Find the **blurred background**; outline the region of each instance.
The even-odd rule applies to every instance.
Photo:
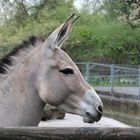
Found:
[[[75,13],[80,16],[80,17],[69,38],[66,42],[63,48],[72,58],[76,63],[86,79],[97,91],[103,100],[105,108],[104,115],[110,117],[114,118],[130,125],[136,126],[140,125],[140,75],[140,66],[139,68],[140,60],[140,4],[139,0],[69,0],[0,0],[0,56],[1,58],[15,46],[33,35],[43,37],[47,37],[55,28],[66,20],[71,14]]]
[[[64,48],[70,55],[75,61],[92,61],[100,63],[130,64],[140,64],[140,13],[140,3],[135,1],[125,0],[114,1],[112,0],[1,0],[0,3],[0,57],[1,57],[14,46],[27,38],[32,35],[42,36],[45,35],[47,36],[51,31],[63,22],[73,13],[81,16],[75,27],[69,39],[66,43]]]

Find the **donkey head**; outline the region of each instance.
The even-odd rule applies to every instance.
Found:
[[[65,40],[68,34],[71,30],[75,22],[78,17],[77,17],[73,14],[68,20],[54,31],[45,41],[42,46],[41,51],[43,55],[42,56],[42,60],[40,61],[39,80],[39,94],[41,98],[44,102],[57,107],[62,110],[69,113],[77,114],[83,116],[83,118],[84,122],[88,122],[91,123],[95,121],[99,121],[102,115],[103,110],[103,106],[102,102],[99,97],[91,86],[85,81],[76,65],[74,63],[68,55],[62,50],[60,48]]]

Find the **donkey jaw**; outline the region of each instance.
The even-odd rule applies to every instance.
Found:
[[[91,89],[91,90],[86,91],[85,95],[83,99],[83,102],[82,100],[80,104],[81,108],[81,113],[82,115],[80,116],[83,116],[83,121],[87,123],[92,123],[97,122],[101,119],[103,112],[103,104],[100,98],[94,90],[95,89]]]

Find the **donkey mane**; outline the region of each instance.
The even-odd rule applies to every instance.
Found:
[[[22,42],[22,44],[18,45],[11,51],[2,58],[0,60],[0,79],[1,77],[1,76],[7,74],[9,72],[10,68],[11,68],[15,65],[17,64],[13,64],[14,59],[11,58],[17,58],[18,60],[18,56],[19,56],[21,52],[23,56],[27,55],[27,54],[30,50],[32,48],[36,46],[38,42],[44,42],[44,41],[43,37],[40,37],[32,36],[30,37],[29,38],[29,39]]]

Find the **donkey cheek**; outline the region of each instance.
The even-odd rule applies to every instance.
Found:
[[[53,106],[58,106],[62,104],[63,104],[63,103],[67,97],[67,94],[62,93],[64,94],[62,96],[62,94],[58,92],[59,93],[54,94],[53,92],[50,96],[49,94],[49,97],[47,101],[47,103]]]

